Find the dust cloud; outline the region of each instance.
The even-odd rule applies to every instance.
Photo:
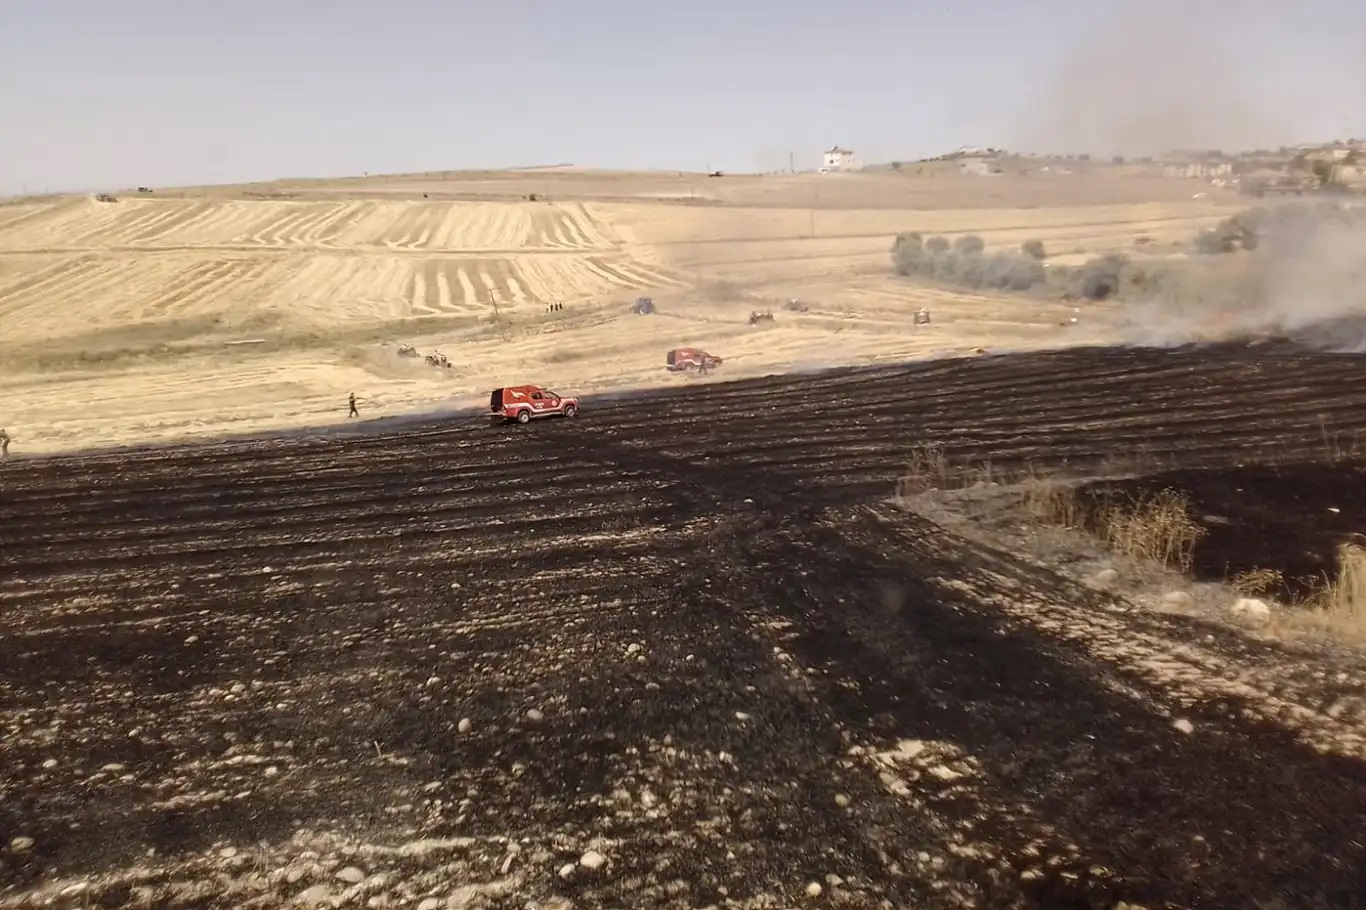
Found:
[[[1273,48],[1257,46],[1272,40],[1277,30],[1253,28],[1276,13],[1261,2],[1232,4],[1231,17],[1211,11],[1194,12],[1189,2],[1154,0],[1150,2],[1124,2],[1084,33],[1014,129],[1018,146],[1027,151],[1137,156],[1156,155],[1176,149],[1239,149],[1271,146],[1296,141],[1288,107],[1268,104],[1257,88],[1266,81],[1266,60]]]

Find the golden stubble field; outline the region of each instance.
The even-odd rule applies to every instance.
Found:
[[[729,359],[708,381],[848,363],[1105,341],[1103,307],[1064,327],[1073,308],[1060,302],[928,288],[891,275],[888,250],[897,231],[982,235],[989,248],[1039,238],[1060,262],[1132,247],[1138,237],[1177,243],[1246,204],[1189,181],[1118,175],[976,178],[895,174],[740,176],[568,172],[412,175],[129,193],[110,203],[82,196],[0,204],[0,426],[10,430],[15,455],[316,424],[345,419],[347,393],[359,395],[363,418],[481,404],[489,387],[534,381],[571,393],[692,382],[663,371],[665,351],[696,344]],[[451,370],[396,354],[404,342],[449,356]],[[639,295],[654,297],[657,315],[633,315],[629,304]],[[773,309],[776,321],[751,328],[746,318],[752,309]],[[912,313],[929,305],[934,324],[914,327]],[[783,308],[791,296],[808,302],[804,313]]]

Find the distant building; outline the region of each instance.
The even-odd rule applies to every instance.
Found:
[[[1231,162],[1212,163],[1192,162],[1164,165],[1163,170],[1164,176],[1205,179],[1231,176],[1233,172],[1233,166]]]
[[[823,153],[822,173],[837,171],[850,170],[856,167],[854,152],[850,150],[835,146]]]

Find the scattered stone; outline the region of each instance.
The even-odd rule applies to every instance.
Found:
[[[362,870],[354,866],[347,866],[337,872],[335,877],[340,880],[352,884],[357,884],[364,880],[366,876]]]
[[[638,654],[642,650],[642,646],[638,643],[631,643],[627,648],[627,654],[632,655]]]
[[[589,850],[583,854],[579,861],[582,866],[590,870],[596,870],[602,867],[607,861],[605,856],[598,852],[593,850]]]
[[[850,805],[850,801],[849,797],[843,794],[837,794],[835,797],[835,802],[838,807],[845,808]]]
[[[456,727],[459,733],[464,734],[469,733],[472,728],[472,720],[467,717],[461,719]]]
[[[740,721],[746,721],[750,719],[751,715],[745,712],[739,711],[735,711],[735,718]]]
[[[1229,607],[1229,613],[1236,619],[1255,625],[1263,624],[1271,619],[1271,609],[1263,600],[1252,598],[1239,598]]]
[[[11,838],[10,845],[11,849],[17,853],[23,853],[33,848],[35,842],[33,838],[22,836]]]
[[[570,863],[564,865],[559,869],[558,874],[561,879],[566,880],[572,877],[576,868],[574,864]]]
[[[58,761],[55,759],[48,759],[43,762],[41,767],[46,770],[50,770],[58,766]]]
[[[544,715],[542,711],[533,708],[526,713],[526,717],[533,722],[538,722],[544,719]]]
[[[437,910],[443,905],[443,901],[434,897],[430,897],[421,901],[418,905],[417,910]]]
[[[229,846],[222,849],[219,854],[222,859],[231,859],[238,855],[238,848],[231,846]]]
[[[813,881],[806,886],[806,894],[812,898],[819,897],[823,891],[822,885],[818,882]]]
[[[1190,734],[1194,732],[1194,725],[1189,719],[1181,718],[1174,721],[1172,726],[1179,731],[1185,734]]]

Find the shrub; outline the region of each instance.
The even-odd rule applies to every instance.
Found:
[[[1021,251],[1023,255],[1038,261],[1041,261],[1047,258],[1046,250],[1041,240],[1033,239],[1023,243],[1021,247]]]
[[[1077,272],[1075,281],[1076,293],[1090,300],[1104,300],[1110,298],[1120,289],[1123,272],[1128,264],[1127,257],[1117,254],[1108,254],[1085,263]]]
[[[984,251],[985,247],[984,241],[978,235],[964,235],[957,238],[953,244],[953,250],[961,255],[979,255]]]
[[[1015,253],[984,254],[985,247],[980,238],[973,235],[962,236],[953,245],[940,235],[924,240],[919,233],[908,232],[897,235],[892,250],[894,269],[900,275],[915,276],[968,287],[1023,291],[1047,283],[1047,274],[1041,262],[1034,258]]]

